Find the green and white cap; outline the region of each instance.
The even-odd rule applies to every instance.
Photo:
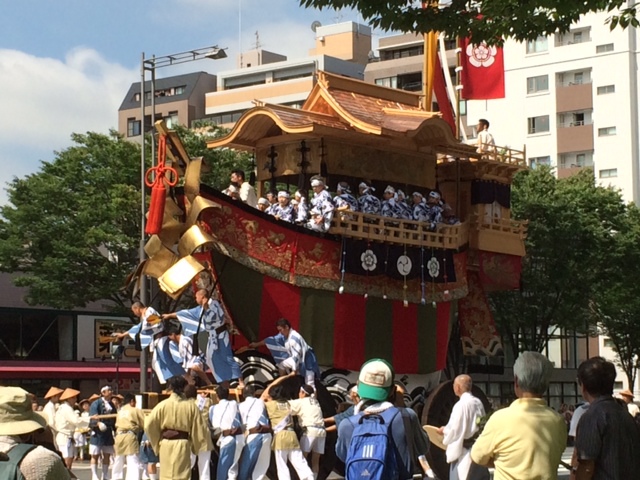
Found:
[[[394,384],[394,371],[392,366],[386,361],[382,359],[373,359],[364,363],[361,368],[358,379],[358,395],[363,399],[367,399],[379,401],[385,401],[389,396],[391,389]]]

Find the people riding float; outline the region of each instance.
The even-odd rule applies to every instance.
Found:
[[[441,200],[441,195],[435,191],[431,191],[428,196],[427,203],[428,211],[428,215],[429,229],[434,232],[437,228],[437,224],[442,223],[442,212],[443,210],[440,204]]]
[[[341,212],[349,212],[347,211],[355,212],[359,211],[358,203],[355,197],[351,193],[350,187],[347,182],[338,182],[336,189],[337,195],[332,199],[336,207],[336,211]]]
[[[260,197],[257,202],[257,209],[261,211],[266,213],[267,210],[271,207],[271,203],[266,198],[262,197]]]
[[[305,224],[308,218],[309,209],[307,203],[306,196],[299,190],[294,193],[294,199],[298,202],[297,205],[295,220],[294,219],[295,223],[300,225]]]
[[[245,181],[245,175],[244,171],[240,170],[233,170],[230,176],[231,186],[237,187],[238,191],[237,194],[239,199],[244,203],[250,206],[255,207],[257,206],[257,198],[256,193],[254,188],[249,182]]]
[[[397,195],[395,190],[392,186],[388,185],[385,189],[383,194],[384,200],[383,200],[380,214],[385,217],[398,219],[402,219],[404,214],[403,209],[399,205],[397,201]]]
[[[402,190],[398,189],[396,193],[397,193],[397,200],[398,206],[402,211],[402,219],[412,219],[412,208],[407,202],[406,196]]]
[[[289,373],[295,373],[303,376],[307,384],[315,388],[315,379],[320,379],[320,373],[316,357],[314,351],[297,331],[292,328],[288,320],[281,318],[276,321],[276,327],[278,334],[274,336],[265,338],[264,340],[250,343],[249,348],[256,348],[262,346],[266,346],[274,358],[281,375]]]
[[[335,207],[323,179],[319,177],[314,177],[311,181],[311,185],[315,195],[311,201],[310,219],[307,223],[307,227],[312,230],[320,232],[327,232],[330,228],[334,213]]]
[[[359,194],[358,201],[359,211],[366,214],[379,215],[381,210],[381,203],[379,199],[372,194],[376,189],[365,182],[361,182],[359,185]]]
[[[274,216],[276,219],[291,223],[294,221],[294,211],[293,206],[290,202],[290,196],[289,192],[285,191],[279,191],[277,197],[278,203],[274,205],[270,211],[270,214]]]
[[[205,331],[209,334],[205,357],[207,364],[213,373],[216,383],[229,387],[232,380],[237,380],[239,388],[244,387],[240,366],[234,359],[230,341],[229,328],[230,323],[223,310],[221,305],[217,300],[210,298],[210,294],[205,290],[201,289],[196,292],[195,299],[198,306],[191,309],[187,309],[161,315],[163,319],[177,318],[182,323],[183,335],[193,335],[201,331]]]
[[[165,322],[165,331],[170,341],[177,345],[179,355],[182,360],[182,366],[186,373],[186,378],[189,383],[194,383],[194,377],[197,377],[204,386],[212,384],[204,371],[204,363],[201,355],[194,355],[193,350],[193,340],[188,336],[182,334],[182,327],[180,323],[175,320],[169,320]]]

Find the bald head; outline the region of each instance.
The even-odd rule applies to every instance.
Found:
[[[468,375],[465,374],[457,376],[454,380],[454,391],[457,396],[461,396],[464,392],[471,392],[472,388],[472,378]]]

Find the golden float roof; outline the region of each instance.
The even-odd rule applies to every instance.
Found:
[[[420,108],[420,96],[414,93],[378,86],[361,81],[324,72],[318,72],[318,80],[301,109],[269,104],[259,104],[245,113],[227,136],[208,142],[208,148],[228,147],[244,150],[249,150],[286,140],[290,136],[298,134],[308,138],[334,136],[356,141],[364,137],[373,140],[370,135],[392,141],[409,152],[434,151],[446,153],[449,148],[473,152],[473,147],[461,144],[455,138],[450,127],[437,112],[426,112]]]

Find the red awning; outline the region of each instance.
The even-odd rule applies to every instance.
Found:
[[[120,363],[117,367],[115,362],[58,362],[0,361],[0,378],[13,379],[92,379],[115,378],[116,372],[120,378],[139,378],[140,370],[138,363]]]

